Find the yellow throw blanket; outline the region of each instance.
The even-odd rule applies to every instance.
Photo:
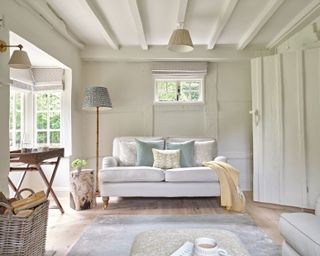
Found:
[[[239,212],[245,212],[245,197],[240,189],[239,184],[239,171],[229,164],[224,162],[216,161],[210,161],[203,163],[203,165],[212,169],[216,171],[219,179],[220,184],[221,196],[221,206],[226,208],[227,210],[231,210]]]

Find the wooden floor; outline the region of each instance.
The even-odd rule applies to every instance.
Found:
[[[98,197],[98,206],[94,209],[83,211],[74,211],[69,207],[67,198],[61,200],[66,213],[62,215],[59,210],[49,210],[49,217],[47,243],[47,250],[55,250],[57,255],[65,255],[69,249],[79,238],[87,225],[91,223],[95,217],[102,214],[107,215],[129,215],[172,214],[176,215],[195,214],[234,214],[219,207],[219,200],[216,198],[174,198],[170,199],[166,198],[111,198],[108,209],[102,210],[102,200]],[[281,244],[282,238],[278,231],[277,225],[280,214],[284,212],[296,212],[302,210],[298,208],[278,206],[253,202],[251,193],[246,193],[247,203],[247,212],[255,221],[267,234],[276,244]]]

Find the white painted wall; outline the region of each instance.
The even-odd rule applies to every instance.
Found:
[[[9,86],[5,84],[9,82],[9,70],[8,66],[9,56],[9,50],[5,53],[0,53],[0,121],[0,166],[0,190],[7,195],[8,193],[8,181],[7,179],[9,167],[9,127],[8,123],[9,117]],[[0,29],[0,39],[4,41],[8,42],[9,36],[9,32],[4,29]]]
[[[9,41],[8,35],[10,30],[14,32],[38,47],[52,56],[70,68],[72,73],[72,85],[67,88],[69,91],[65,104],[71,109],[71,114],[65,119],[72,123],[72,135],[68,135],[72,138],[72,152],[73,156],[81,156],[82,152],[81,135],[81,113],[80,109],[79,96],[81,81],[81,61],[79,55],[79,50],[73,45],[67,41],[54,30],[44,21],[38,16],[30,12],[16,3],[16,1],[8,0],[1,0],[1,4],[0,15],[4,15],[5,21],[5,27],[1,33],[1,40],[4,36],[4,40]],[[8,133],[8,109],[9,95],[8,88],[0,88],[1,92],[0,108],[1,114],[1,134],[0,162],[1,186],[6,186],[6,179],[8,167],[8,154],[9,150]],[[62,187],[64,188],[68,183],[69,161],[67,157],[58,172],[54,185],[58,190]],[[1,54],[0,63],[1,67],[0,80],[7,78],[9,74],[9,70],[7,64],[8,58]],[[45,187],[36,174],[31,179],[32,185],[37,184],[36,189]]]
[[[153,106],[153,81],[151,73],[151,63],[147,62],[84,62],[83,69],[83,91],[86,86],[98,84],[107,86],[111,95],[113,106],[113,110],[101,114],[100,132],[100,156],[111,154],[113,138],[117,136],[140,135],[189,136],[212,136],[218,139],[219,153],[230,157],[230,162],[241,170],[241,186],[246,190],[252,190],[252,132],[249,111],[251,106],[250,73],[249,61],[241,61],[239,62],[217,63],[208,63],[208,74],[205,80],[205,105],[159,106]],[[83,154],[87,159],[90,166],[94,168],[95,150],[95,113],[83,112],[82,125],[84,134],[82,142],[85,146]]]

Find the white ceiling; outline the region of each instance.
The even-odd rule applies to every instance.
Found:
[[[184,17],[184,27],[189,29],[194,45],[209,45],[212,38],[216,38],[216,44],[231,45],[238,46],[241,41],[247,42],[243,48],[247,46],[267,46],[285,26],[313,1],[311,0],[38,0],[46,3],[65,24],[79,42],[86,46],[105,46],[117,49],[123,46],[143,46],[143,40],[148,46],[155,45],[166,45],[172,32],[176,28],[179,10],[183,9],[184,4],[187,4],[186,12],[182,11],[182,17]],[[138,17],[134,13],[135,5],[138,10]],[[31,6],[33,0],[26,0]],[[45,17],[47,13],[41,13]]]

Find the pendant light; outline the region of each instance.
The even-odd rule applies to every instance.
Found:
[[[189,52],[193,50],[194,49],[193,44],[191,39],[190,34],[188,30],[183,28],[183,23],[180,23],[178,28],[175,30],[173,32],[170,38],[168,45],[168,49],[175,52],[182,53]]]

